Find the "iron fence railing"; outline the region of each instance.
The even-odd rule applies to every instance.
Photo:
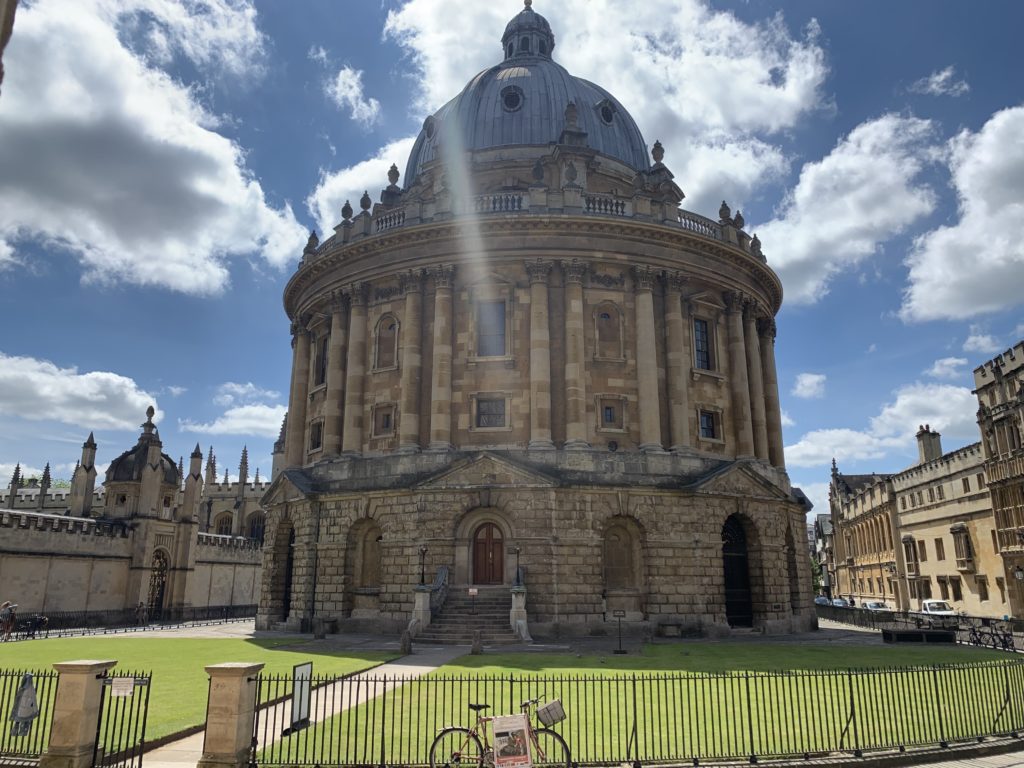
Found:
[[[0,729],[0,758],[36,758],[44,752],[48,744],[52,724],[53,708],[59,673],[52,671],[0,669],[0,715],[2,722]],[[33,696],[35,703],[34,709],[30,700]],[[39,713],[32,718],[33,710]]]
[[[918,629],[946,629],[955,631],[957,642],[1000,650],[1013,651],[1024,648],[1024,621],[1012,618],[1003,619],[965,615],[947,616],[934,616],[913,612],[877,611],[854,607],[815,606],[818,618],[865,628],[882,630],[911,628]]]
[[[160,618],[153,618],[134,609],[99,611],[60,611],[28,614],[18,613],[11,638],[17,640],[47,637],[169,628],[202,623],[219,623],[249,619],[256,615],[257,605],[226,606],[188,607],[165,612]]]
[[[679,672],[658,674],[449,676],[435,674],[415,679],[362,673],[345,678],[315,677],[309,681],[308,725],[292,726],[291,698],[296,688],[292,677],[260,676],[257,687],[257,711],[252,764],[271,766],[427,765],[433,737],[445,726],[473,726],[471,703],[489,703],[488,715],[519,712],[521,702],[531,698],[560,699],[569,717],[553,727],[568,743],[573,763],[588,765],[798,757],[933,745],[1018,733],[1024,729],[1024,660],[980,664],[882,669],[703,674]]]
[[[141,768],[145,740],[151,677],[150,673],[118,670],[111,670],[104,676],[101,694],[100,708],[92,764],[93,768]]]

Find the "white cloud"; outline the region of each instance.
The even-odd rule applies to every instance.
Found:
[[[19,463],[6,463],[0,462],[0,506],[6,508],[7,496],[15,468]],[[22,478],[35,477],[41,477],[44,469],[20,464],[20,472]]]
[[[348,109],[352,120],[359,123],[365,128],[371,127],[380,118],[380,102],[374,98],[365,98],[362,80],[363,71],[355,70],[348,66],[344,66],[338,71],[333,80],[326,85],[325,90],[329,98],[341,109]]]
[[[359,200],[364,191],[370,191],[371,197],[375,199],[379,196],[376,191],[388,186],[387,171],[393,163],[402,168],[411,151],[415,137],[408,137],[391,143],[380,149],[376,156],[336,172],[331,172],[321,169],[318,185],[306,200],[307,209],[317,222],[321,232],[330,233],[342,219],[340,211],[346,201],[350,202],[355,210],[359,212]]]
[[[826,482],[814,482],[816,483],[796,484],[814,505],[813,515],[820,514],[828,514],[829,510],[829,505],[828,501],[829,495],[830,483]]]
[[[876,253],[881,245],[935,209],[935,194],[917,179],[933,151],[931,121],[889,114],[857,125],[824,159],[803,165],[796,187],[789,193],[778,219],[749,229],[758,233],[769,259],[785,285],[787,302],[814,303],[827,294],[830,279]]]
[[[897,390],[892,401],[884,405],[877,416],[871,418],[868,427],[862,430],[846,428],[819,429],[806,433],[795,445],[785,447],[786,463],[793,466],[814,466],[827,464],[833,457],[840,461],[859,461],[882,458],[894,451],[908,451],[912,449],[919,425],[927,423],[942,434],[948,444],[978,440],[975,418],[977,403],[970,389],[946,384],[914,382]]]
[[[823,397],[825,393],[826,375],[822,374],[806,373],[801,373],[797,375],[791,394],[797,397],[806,399]]]
[[[804,115],[823,106],[821,89],[828,71],[815,22],[796,37],[787,29],[781,14],[759,24],[747,24],[729,12],[715,11],[699,0],[651,0],[641,4],[596,0],[568,0],[542,8],[557,36],[554,58],[573,74],[601,85],[614,94],[637,120],[649,144],[660,138],[666,149],[666,159],[688,196],[688,208],[712,215],[723,197],[739,208],[759,186],[778,177],[787,165],[781,151],[762,137],[793,127]],[[500,35],[511,14],[508,5],[475,3],[460,7],[456,25],[444,0],[412,0],[389,12],[384,33],[406,48],[420,96],[412,106],[413,117],[421,119],[461,91],[472,76],[501,58]]]
[[[962,377],[965,371],[961,370],[968,362],[967,358],[949,357],[936,360],[931,367],[924,372],[927,375],[935,378],[954,379]]]
[[[1024,282],[1024,240],[1020,235],[1024,228],[1024,153],[1024,109],[1024,105],[996,112],[976,134],[966,130],[949,142],[949,160],[953,184],[959,199],[959,222],[939,227],[916,238],[906,262],[910,269],[908,283],[900,313],[904,320],[962,319],[1019,306],[1023,300],[1020,287]]]
[[[253,403],[257,401],[274,400],[280,397],[280,392],[264,389],[250,382],[243,383],[225,382],[219,386],[213,400],[215,404],[226,407],[238,403]]]
[[[936,96],[946,95],[956,97],[969,93],[970,85],[964,80],[955,80],[955,67],[951,65],[941,70],[938,70],[923,78],[914,82],[909,88],[910,92]]]
[[[790,427],[795,426],[796,422],[792,418],[784,409],[781,413],[781,425],[784,427]]]
[[[969,352],[990,355],[1004,350],[1004,346],[996,338],[989,334],[985,333],[981,327],[977,325],[970,325],[969,334],[965,340],[962,348],[965,352]]]
[[[75,367],[61,368],[51,362],[28,357],[9,356],[0,352],[0,412],[30,420],[51,420],[78,426],[88,430],[109,429],[133,430],[145,420],[145,411],[150,405],[157,406],[154,396],[141,389],[133,379],[112,372],[96,371],[81,373]]]
[[[187,387],[173,385],[169,385],[166,389],[168,393],[173,397],[178,397],[188,391]]]
[[[187,419],[179,420],[179,430],[184,431],[217,435],[251,435],[276,439],[279,434],[282,420],[287,410],[283,405],[273,406],[262,404],[255,404],[228,408],[225,413],[208,423],[198,423]]]
[[[328,63],[328,56],[326,50],[321,46],[311,46],[307,54],[307,58],[320,64],[326,66]]]
[[[278,268],[295,259],[305,233],[288,206],[270,207],[260,184],[246,167],[243,149],[212,129],[220,121],[201,106],[196,91],[172,79],[157,65],[176,55],[187,57],[204,75],[250,76],[258,70],[262,36],[255,27],[255,11],[246,0],[40,0],[18,11],[18,31],[8,47],[0,124],[0,253],[10,254],[19,241],[33,241],[77,256],[86,280],[156,286],[201,296],[221,293],[228,283],[227,259],[255,253]],[[158,38],[163,48],[149,46]]]

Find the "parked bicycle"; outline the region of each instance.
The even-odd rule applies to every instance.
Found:
[[[429,756],[431,768],[466,768],[490,766],[495,765],[495,755],[488,736],[488,725],[495,718],[481,714],[490,708],[488,704],[470,703],[468,707],[476,713],[476,721],[471,728],[456,726],[446,727],[439,732],[431,745]],[[534,727],[532,719],[535,715],[542,726],[550,726],[566,718],[560,702],[556,699],[539,708],[540,697],[522,702],[520,709],[526,716],[528,746],[512,742],[505,745],[504,750],[529,746],[534,766],[549,766],[553,768],[570,768],[571,754],[568,746],[560,734],[545,727]]]
[[[1008,626],[1004,627],[998,623],[983,620],[981,627],[972,623],[969,630],[968,642],[973,645],[983,647],[989,647],[996,650],[1015,651],[1014,637]]]

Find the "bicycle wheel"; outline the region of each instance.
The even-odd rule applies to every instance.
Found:
[[[533,760],[533,766],[549,766],[553,768],[569,768],[571,759],[570,750],[561,735],[554,731],[546,729],[539,729],[534,732],[536,743],[536,748]]]
[[[461,727],[448,727],[439,732],[432,743],[429,754],[429,760],[432,768],[454,768],[460,766],[471,768],[482,766],[484,754],[482,745],[478,737],[469,729]]]

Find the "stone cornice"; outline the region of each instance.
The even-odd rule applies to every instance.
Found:
[[[289,280],[284,293],[284,306],[290,317],[294,314],[301,297],[319,278],[338,269],[345,263],[390,250],[421,246],[430,243],[452,242],[451,254],[458,253],[457,241],[469,237],[486,239],[503,236],[520,237],[524,234],[545,235],[564,234],[568,236],[591,235],[600,240],[619,239],[659,245],[672,249],[680,249],[715,262],[724,262],[748,274],[753,282],[764,291],[770,301],[770,314],[776,313],[781,305],[783,294],[781,282],[770,267],[739,248],[689,231],[651,222],[599,217],[557,216],[538,216],[512,218],[504,216],[457,219],[405,227],[343,245],[337,245],[303,266]],[[678,270],[679,265],[651,264],[652,268]],[[694,270],[686,270],[684,274],[690,275]]]

